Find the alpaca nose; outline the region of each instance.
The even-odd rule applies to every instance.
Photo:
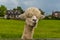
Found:
[[[36,19],[33,19],[34,22],[36,22]]]

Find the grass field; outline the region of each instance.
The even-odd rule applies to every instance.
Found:
[[[35,30],[34,34],[34,38],[60,38],[60,20],[40,20],[36,29]],[[22,34],[24,27],[24,23],[26,22],[19,20],[12,20],[0,19],[0,38],[20,38]]]

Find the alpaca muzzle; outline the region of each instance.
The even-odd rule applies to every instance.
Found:
[[[36,24],[36,22],[32,24],[35,26]]]
[[[36,23],[36,19],[33,19],[34,23]]]

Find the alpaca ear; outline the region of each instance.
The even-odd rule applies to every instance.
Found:
[[[43,15],[41,15],[40,19],[44,19],[46,17]]]
[[[25,12],[24,14],[19,15],[19,19],[25,20],[26,18]]]

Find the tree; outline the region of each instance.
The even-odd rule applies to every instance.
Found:
[[[1,5],[0,8],[0,16],[4,16],[6,12],[7,8],[3,5]]]
[[[22,7],[17,6],[17,10],[19,10],[22,14],[24,12],[22,8]]]
[[[14,8],[13,8],[14,11],[18,9]]]
[[[14,12],[16,10],[20,11],[21,14],[24,12],[22,8],[23,7],[17,6],[17,8],[13,8]]]
[[[45,12],[43,10],[39,9],[40,10],[42,15],[44,15]]]

